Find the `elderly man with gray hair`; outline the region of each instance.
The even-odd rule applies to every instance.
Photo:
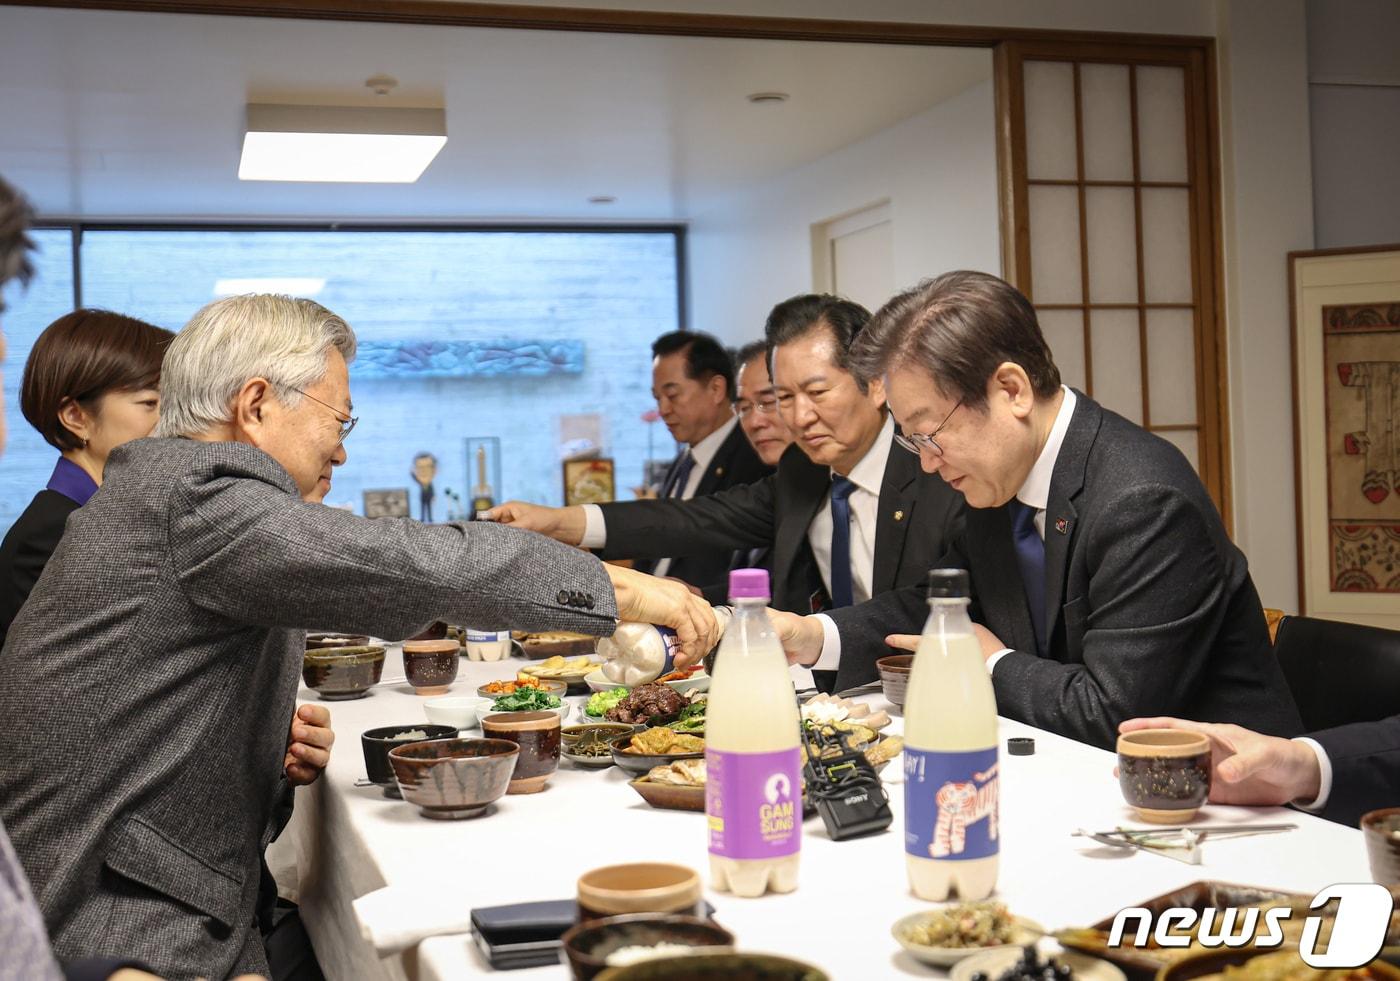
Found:
[[[135,954],[170,978],[267,970],[255,915],[259,864],[287,778],[283,766],[306,628],[320,627],[390,637],[409,636],[437,618],[494,628],[559,629],[607,636],[620,618],[672,625],[690,653],[707,650],[718,637],[713,612],[681,586],[602,564],[586,553],[516,529],[488,523],[430,526],[404,519],[368,520],[321,505],[354,423],[347,368],[355,353],[355,335],[343,320],[313,301],[242,295],[201,309],[171,344],[163,368],[161,418],[155,438],[129,443],[111,454],[102,488],[70,521],[64,537],[1,650],[0,814],[33,881],[58,955]]]

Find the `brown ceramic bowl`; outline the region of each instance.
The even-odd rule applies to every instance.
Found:
[[[908,654],[886,656],[877,660],[876,664],[886,700],[902,710],[906,696],[906,692],[913,661],[913,655]]]
[[[485,813],[490,804],[504,795],[510,782],[520,749],[516,743],[498,739],[445,739],[400,745],[390,751],[388,757],[403,798],[418,807],[423,816],[436,819],[458,819],[475,817]]]
[[[1375,882],[1393,889],[1400,885],[1400,808],[1388,808],[1369,812],[1363,815],[1360,824],[1365,839],[1371,872]]]
[[[622,948],[632,946],[653,946],[664,943],[732,950],[735,941],[732,934],[710,921],[690,916],[674,916],[642,914],[615,917],[580,923],[563,934],[562,942],[573,976],[578,981],[589,981],[607,967],[606,957]]]
[[[370,642],[370,636],[339,633],[319,632],[306,634],[305,645],[306,650],[321,649],[337,647],[355,647],[368,646]]]
[[[381,678],[385,654],[385,647],[367,645],[306,650],[303,662],[303,679],[308,688],[314,689],[322,700],[343,700],[364,697]]]
[[[642,913],[699,916],[703,914],[705,904],[701,879],[695,871],[685,866],[661,863],[633,863],[598,868],[585,873],[577,880],[577,900],[580,922],[616,916]]]
[[[599,981],[829,981],[829,976],[817,967],[795,960],[777,955],[757,953],[700,953],[652,959],[624,967],[608,968],[596,976]]]
[[[457,675],[459,663],[459,648],[455,640],[441,639],[437,640],[405,641],[402,646],[405,676],[417,695],[440,695],[448,692]]]
[[[528,794],[542,791],[559,764],[561,744],[561,722],[559,714],[552,710],[510,712],[487,714],[481,720],[483,735],[489,738],[509,740],[519,745],[520,751],[508,790],[508,794]]]
[[[458,730],[453,726],[428,724],[406,724],[380,727],[364,731],[361,738],[367,776],[369,780],[380,787],[386,797],[399,798],[400,793],[393,770],[388,760],[388,752],[398,746],[414,742],[456,737]],[[408,738],[404,738],[405,733],[414,733]]]
[[[1182,824],[1191,820],[1208,798],[1211,782],[1211,761],[1209,738],[1202,734],[1172,729],[1148,729],[1121,734],[1117,746],[1120,789],[1127,803],[1133,807],[1141,819],[1149,823]]]

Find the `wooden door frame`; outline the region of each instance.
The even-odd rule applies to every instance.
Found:
[[[1209,37],[933,24],[596,9],[426,0],[0,0],[0,6],[17,6],[491,28],[878,44],[981,47],[993,51],[1003,277],[1016,284],[1017,269],[1028,269],[1029,238],[1024,189],[1025,173],[1013,174],[1013,135],[1024,135],[1023,106],[1011,86],[1011,57],[1029,50],[1072,49],[1076,57],[1112,59],[1124,45],[1171,58],[1186,50],[1206,91],[1187,93],[1188,118],[1193,120],[1187,151],[1209,177],[1191,216],[1198,229],[1196,272],[1205,292],[1199,299],[1201,309],[1213,311],[1213,327],[1197,334],[1203,339],[1198,375],[1203,380],[1202,461],[1209,459],[1210,486],[1228,529],[1232,527],[1226,356],[1221,159],[1215,41]],[[1195,119],[1189,108],[1198,95],[1206,104],[1205,119]],[[1213,430],[1214,438],[1208,454],[1204,434]]]
[[[1191,207],[1193,282],[1200,292],[1195,301],[1204,323],[1195,323],[1196,350],[1198,453],[1200,476],[1218,506],[1228,531],[1232,530],[1232,482],[1230,470],[1225,283],[1217,85],[1214,42],[1209,38],[1172,46],[1158,43],[1143,45],[1123,34],[1111,39],[1064,41],[1016,38],[999,43],[994,51],[1003,276],[1030,296],[1030,282],[1022,282],[1031,269],[1023,91],[1018,83],[1023,59],[1084,62],[1158,64],[1182,67],[1188,88],[1185,94],[1188,175],[1197,175]],[[1144,386],[1146,382],[1146,342],[1142,348]],[[1205,103],[1205,113],[1194,111],[1197,98]],[[1144,271],[1140,260],[1137,269],[1140,289]],[[1088,278],[1087,257],[1083,257],[1082,274]],[[1089,303],[1086,280],[1083,302]],[[1085,218],[1081,204],[1081,236]]]

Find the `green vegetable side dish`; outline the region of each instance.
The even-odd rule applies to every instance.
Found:
[[[595,693],[589,698],[585,708],[586,715],[593,717],[603,717],[606,712],[629,694],[631,690],[625,686],[613,689]]]
[[[528,711],[560,708],[561,701],[558,696],[533,687],[521,687],[511,694],[500,696],[495,699],[492,707],[494,711]]]
[[[691,703],[682,710],[676,720],[668,724],[668,727],[677,732],[700,732],[705,730],[706,712],[706,702],[702,700]]]

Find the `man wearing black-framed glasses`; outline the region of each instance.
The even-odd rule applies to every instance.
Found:
[[[852,356],[863,377],[883,379],[893,412],[927,474],[937,474],[967,502],[964,531],[941,562],[970,571],[978,635],[1002,715],[1087,742],[1111,748],[1120,723],[1134,716],[1170,715],[1244,725],[1272,735],[1295,736],[1303,724],[1269,643],[1262,610],[1242,553],[1231,543],[1212,501],[1185,456],[1175,447],[1064,385],[1029,301],[1011,285],[986,273],[954,271],[894,297],[875,317]],[[818,619],[777,614],[775,624],[792,661],[837,660],[843,687],[875,678],[875,660],[893,646],[912,648],[928,612],[918,590],[900,590]]]
[[[648,501],[601,505],[591,529],[582,508],[544,509],[512,502],[492,511],[493,518],[539,531],[570,543],[602,548],[606,558],[646,555],[718,542],[734,549],[771,546],[773,607],[798,613],[848,606],[901,586],[922,583],[928,568],[949,543],[962,511],[961,500],[936,475],[920,473],[918,461],[894,446],[895,427],[886,408],[882,384],[863,385],[848,369],[847,354],[871,316],[860,304],[830,295],[807,294],[788,299],[772,309],[764,328],[778,414],[794,437],[773,477],[689,502]],[[829,689],[837,679],[819,663],[816,683]],[[708,599],[724,601],[724,587],[718,584],[704,591]]]

